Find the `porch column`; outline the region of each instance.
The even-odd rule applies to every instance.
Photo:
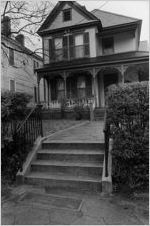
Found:
[[[44,81],[44,101],[46,104],[46,80],[45,77],[43,83]]]
[[[37,75],[37,79],[38,89],[38,104],[40,104],[40,84],[41,76],[39,75]]]
[[[65,91],[64,89],[65,94],[65,98],[67,98],[67,91],[66,80],[68,76],[66,72],[64,72],[62,76],[64,80],[64,87]]]
[[[119,80],[119,84],[124,84],[124,74],[128,66],[121,65],[121,66],[117,68],[120,72]]]
[[[49,85],[50,87],[50,82],[48,78],[47,80],[48,88],[48,93],[47,91],[48,95],[48,105],[49,107],[49,102],[50,98],[49,97],[50,92],[49,88],[50,89]]]
[[[102,72],[100,72],[99,79],[99,86],[100,100],[100,107],[105,107],[105,101],[104,86],[104,74],[103,76]]]
[[[97,106],[97,94],[96,90],[97,92],[96,81],[96,72],[95,68],[93,68],[92,73],[93,80],[93,84],[92,89],[93,87],[92,93],[94,94],[95,106],[96,108]]]

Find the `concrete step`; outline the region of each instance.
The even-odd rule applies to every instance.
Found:
[[[101,192],[101,177],[79,176],[74,176],[59,174],[42,173],[37,172],[33,172],[31,173],[25,177],[25,183],[30,184],[38,185],[38,186],[42,187],[57,188],[55,189],[59,188],[66,189],[64,188],[70,189],[68,190],[74,189],[77,191],[88,191]]]
[[[102,162],[104,158],[104,153],[103,151],[95,150],[78,150],[80,149],[75,150],[71,150],[67,149],[68,150],[55,149],[57,150],[53,149],[53,150],[46,149],[44,150],[39,150],[37,154],[37,159],[44,160],[53,160],[62,161],[84,162],[93,162],[97,163],[98,162]]]
[[[57,142],[59,141],[44,141],[42,145],[42,149],[60,149],[58,150],[63,149],[63,150],[66,149],[70,149],[74,150],[74,149],[78,150],[77,149],[83,150],[87,149],[85,150],[104,150],[104,144],[103,140],[102,142],[98,141],[100,142],[78,142],[70,141],[66,142],[65,140],[65,142],[61,141]]]
[[[59,174],[64,174],[72,176],[92,176],[90,177],[100,176],[102,175],[102,171],[103,163],[98,163],[80,162],[65,161],[47,160],[35,160],[31,165],[31,171],[34,172],[41,172]]]

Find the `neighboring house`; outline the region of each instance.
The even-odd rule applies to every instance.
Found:
[[[37,76],[35,70],[37,68],[42,66],[43,64],[43,60],[41,57],[34,53],[32,51],[25,47],[24,42],[24,35],[20,34],[14,38],[10,35],[10,22],[8,19],[8,23],[5,24],[5,29],[3,28],[2,27],[1,44],[1,90],[4,91],[8,90],[14,92],[24,92],[32,95],[33,97],[32,102],[37,102],[38,97],[37,86]],[[42,100],[44,96],[43,87],[42,81],[41,83],[40,90],[40,94],[41,100]]]
[[[76,102],[86,105],[93,103],[93,107],[105,107],[105,94],[108,86],[112,84],[120,84],[130,82],[148,80],[149,67],[149,55],[148,51],[139,51],[140,35],[142,21],[138,19],[120,15],[96,9],[90,12],[83,6],[74,1],[62,1],[57,3],[57,4],[39,29],[37,33],[42,37],[43,47],[44,64],[42,68],[37,69],[38,83],[39,84],[42,77],[45,81],[45,93],[44,97],[45,102],[49,108],[56,108],[60,106],[63,98],[67,99],[68,106],[73,106]]]

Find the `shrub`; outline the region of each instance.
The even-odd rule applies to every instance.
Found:
[[[107,119],[111,126],[111,132],[114,142],[112,153],[113,163],[113,167],[112,172],[114,181],[119,187],[123,186],[127,187],[132,190],[140,188],[144,188],[148,187],[149,151],[148,145],[149,143],[148,130],[149,130],[148,126],[149,114],[148,109],[149,109],[148,86],[148,82],[143,82],[139,83],[125,84],[119,87],[115,86],[110,87],[107,94],[108,108],[107,112],[108,114]]]
[[[1,105],[2,103],[1,112],[1,123],[2,121],[1,136],[2,140],[1,141],[2,145],[1,156],[1,162],[2,176],[11,180],[14,180],[17,172],[22,166],[24,160],[26,156],[26,153],[21,151],[18,147],[22,144],[23,144],[23,138],[21,137],[16,137],[16,130],[17,126],[24,118],[28,111],[27,105],[29,102],[31,98],[31,96],[27,94],[23,93],[14,93],[10,92],[6,91],[8,92],[2,92],[1,99]]]

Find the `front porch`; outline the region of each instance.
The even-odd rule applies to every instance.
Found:
[[[78,106],[88,110],[92,107],[92,109],[99,108],[105,108],[105,98],[107,87],[112,84],[116,84],[123,83],[123,78],[119,70],[115,68],[104,68],[100,69],[96,68],[86,69],[86,68],[81,70],[77,69],[73,71],[65,71],[48,73],[40,75],[38,78],[39,84],[42,77],[44,80],[44,100],[40,101],[40,93],[38,98],[39,103],[43,104],[43,109],[57,109],[57,110],[61,109],[72,110],[76,106]]]
[[[149,79],[148,58],[146,54],[141,52],[128,52],[130,53],[119,54],[115,54],[107,56],[98,57],[89,59],[89,58],[82,59],[78,60],[47,64],[43,68],[37,69],[38,97],[38,102],[42,104],[44,109],[57,109],[61,110],[62,108],[68,111],[72,111],[76,105],[86,109],[105,108],[106,103],[106,94],[108,86],[115,84],[119,85],[124,83],[133,82],[137,82],[144,81]],[[40,83],[43,79],[44,87],[44,98],[41,99],[40,94]]]

